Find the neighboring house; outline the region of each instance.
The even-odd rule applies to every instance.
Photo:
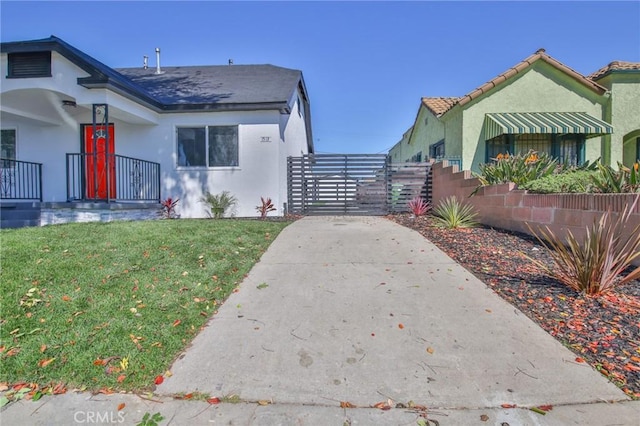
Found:
[[[561,63],[541,49],[489,82],[460,98],[423,98],[407,144],[414,146],[413,150],[428,153],[427,158],[460,158],[462,169],[478,171],[478,164],[490,161],[500,153],[525,153],[532,149],[539,152],[545,152],[574,164],[601,159],[606,163],[616,165],[618,161],[630,166],[640,157],[640,63],[614,62],[589,76],[584,76]],[[411,160],[410,154],[403,150],[402,162]]]
[[[1,43],[1,111],[3,174],[0,190],[1,200],[38,199],[46,204],[83,202],[87,205],[157,202],[168,197],[179,198],[178,213],[183,217],[206,217],[207,208],[199,200],[206,191],[215,194],[227,190],[238,199],[236,214],[240,216],[256,216],[261,197],[270,197],[282,216],[287,199],[287,157],[313,153],[309,99],[301,71],[269,65],[241,65],[160,67],[157,48],[157,67],[134,68],[112,69],[55,36],[46,39]],[[32,188],[41,184],[39,196],[21,183],[26,178]]]

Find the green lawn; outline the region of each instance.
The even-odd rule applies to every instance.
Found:
[[[180,351],[184,348],[242,279],[281,230],[290,223],[252,220],[164,220],[158,221],[74,224],[0,231],[1,290],[0,295],[0,385],[11,385],[18,382],[37,383],[41,388],[62,383],[69,389],[149,390],[153,385],[155,376],[164,374]]]

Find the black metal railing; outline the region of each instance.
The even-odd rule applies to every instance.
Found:
[[[140,159],[118,155],[108,154],[66,153],[67,200],[72,201],[135,201],[160,202],[160,164]]]
[[[19,200],[37,200],[42,201],[42,164],[38,163],[0,158],[0,199]]]

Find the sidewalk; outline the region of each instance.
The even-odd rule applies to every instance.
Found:
[[[285,228],[240,286],[170,370],[174,374],[158,387],[154,402],[131,395],[70,394],[33,402],[19,401],[0,414],[2,424],[28,425],[93,424],[99,415],[103,424],[137,424],[145,413],[161,412],[166,419],[160,424],[244,424],[271,425],[416,424],[420,413],[400,407],[385,411],[368,407],[384,401],[427,406],[427,416],[443,425],[479,424],[540,425],[640,425],[640,401],[630,401],[625,394],[589,366],[573,362],[576,356],[416,232],[379,217],[306,217]],[[205,402],[173,400],[170,394],[200,392],[220,397],[238,394],[243,403],[210,405]],[[550,404],[554,408],[544,416],[527,408]],[[116,409],[121,402],[127,404],[121,412]],[[341,403],[359,408],[340,408]],[[501,408],[504,403],[518,408]]]

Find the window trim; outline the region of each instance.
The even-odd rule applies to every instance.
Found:
[[[175,160],[175,170],[241,170],[240,139],[241,141],[240,130],[241,126],[238,124],[183,124],[174,126],[174,132],[175,142],[174,146]],[[237,151],[238,157],[237,159],[238,165],[234,166],[209,166],[209,127],[235,127],[237,135]],[[203,128],[205,135],[205,153],[206,165],[196,166],[180,165],[179,162],[178,147],[179,149],[178,130],[182,128],[184,129],[199,128]]]

